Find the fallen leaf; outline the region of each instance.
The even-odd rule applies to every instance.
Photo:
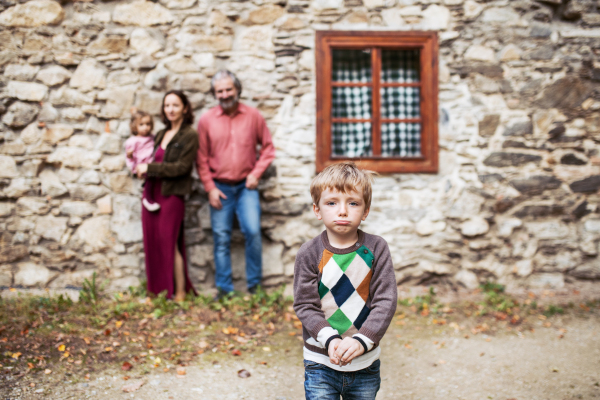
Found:
[[[22,354],[21,352],[15,352],[17,353],[13,353],[11,357],[14,359],[18,359]]]
[[[123,380],[129,380],[130,378],[130,376],[125,376],[124,375]]]
[[[178,376],[179,375],[186,375],[186,369],[184,367],[179,366],[176,370]]]
[[[238,377],[243,378],[247,378],[251,376],[250,372],[244,369],[242,369],[238,371]]]
[[[403,345],[406,347],[404,348],[411,349],[412,349],[412,346],[408,344]]]
[[[118,329],[123,325],[123,321],[116,321],[115,324],[117,329]]]
[[[27,364],[29,369],[30,369],[34,368],[34,364],[29,362]]]
[[[235,349],[233,350],[232,351],[232,355],[235,356],[241,356],[241,351],[239,349]]]
[[[111,334],[111,330],[107,328],[106,330],[105,328],[104,334],[105,336],[109,336]]]
[[[122,364],[121,370],[122,369],[124,371],[128,371],[132,369],[133,367],[133,366],[130,362],[126,361]]]
[[[52,373],[52,370],[48,369],[45,369],[44,373],[47,375]]]
[[[113,350],[113,348],[109,346],[110,347],[105,347],[103,351],[108,353],[109,352]]]
[[[270,352],[271,351],[270,347],[263,347],[262,350],[266,352]]]
[[[262,365],[267,365],[267,362],[265,361],[260,361],[259,363]]]
[[[66,347],[64,346],[66,345],[62,344],[58,347],[58,351],[63,352],[64,352]]]
[[[88,345],[92,342],[91,341],[89,338],[85,337],[83,339],[86,344]]]
[[[139,389],[145,382],[144,380],[135,380],[137,381],[133,381],[127,384],[122,387],[122,391],[128,393],[133,392]]]
[[[440,364],[444,364],[447,362],[444,360],[439,360],[438,363]]]

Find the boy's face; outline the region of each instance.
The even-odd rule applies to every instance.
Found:
[[[356,232],[361,222],[365,220],[369,212],[367,208],[361,193],[354,191],[347,193],[342,193],[331,189],[327,189],[322,192],[318,205],[313,204],[313,210],[318,219],[323,221],[328,231],[342,236]]]

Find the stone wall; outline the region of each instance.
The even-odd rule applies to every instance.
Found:
[[[314,34],[316,30],[438,30],[440,39],[440,170],[438,174],[398,174],[379,177],[375,186],[373,208],[364,228],[389,240],[399,283],[459,283],[470,288],[488,279],[511,285],[563,287],[565,282],[600,279],[599,242],[600,132],[600,14],[595,0],[496,1],[448,0],[298,0],[211,1],[206,0],[100,1],[2,0],[0,12],[0,286],[76,288],[96,270],[115,290],[137,284],[144,274],[140,206],[140,184],[124,167],[123,142],[129,135],[128,120],[131,105],[158,116],[163,92],[174,87],[188,92],[196,115],[216,104],[208,92],[210,76],[221,66],[237,72],[244,84],[243,101],[257,107],[267,119],[278,151],[276,160],[261,183],[266,286],[291,281],[294,258],[300,245],[323,229],[311,213],[308,185],[315,172],[315,107]],[[201,287],[210,287],[213,281],[212,239],[205,192],[198,180],[187,203],[185,230],[193,280]],[[236,231],[233,252],[236,287],[243,288],[243,239]]]

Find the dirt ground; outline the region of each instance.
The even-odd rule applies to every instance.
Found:
[[[420,316],[396,317],[382,343],[382,386],[377,399],[561,399],[587,399],[600,398],[600,319],[597,313],[583,315],[567,314],[544,319],[540,318],[524,329],[514,329],[503,320],[481,332],[481,326],[471,319],[440,325]],[[141,375],[112,368],[97,372],[87,380],[54,374],[25,378],[6,386],[2,399],[220,399],[265,399],[290,400],[303,398],[302,341],[286,332],[279,332],[271,337],[268,345],[236,357],[230,355],[210,352],[203,354],[185,368],[186,375],[178,375],[174,365],[166,373],[162,367]],[[142,387],[130,394],[122,391],[123,385],[143,381]],[[252,375],[247,378],[238,378],[238,370],[246,369]],[[131,375],[131,379],[124,381],[124,375]]]

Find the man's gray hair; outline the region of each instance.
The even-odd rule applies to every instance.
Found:
[[[213,75],[211,80],[210,91],[213,96],[215,96],[215,90],[214,86],[216,82],[224,78],[230,78],[232,81],[238,93],[238,96],[241,95],[242,89],[242,85],[240,81],[234,73],[226,69],[221,69]]]

